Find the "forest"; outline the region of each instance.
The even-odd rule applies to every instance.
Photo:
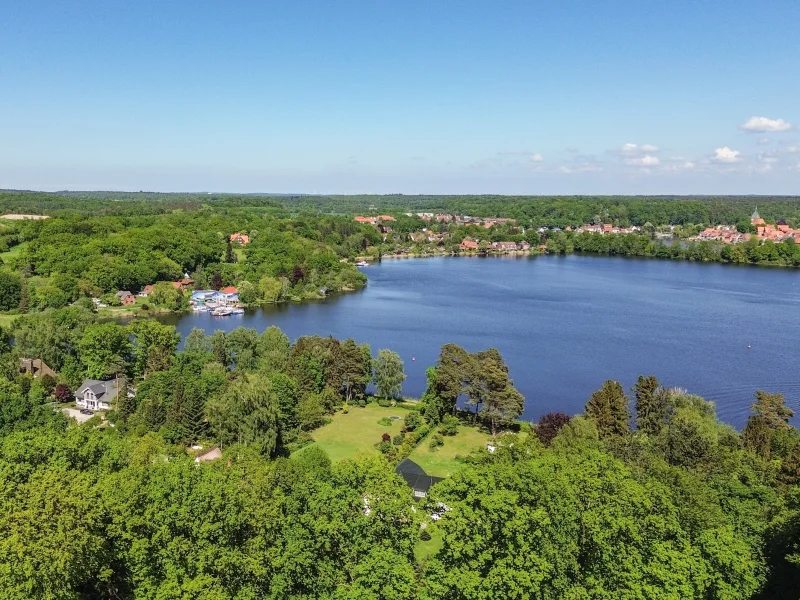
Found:
[[[491,348],[474,354],[448,343],[428,370],[428,387],[419,401],[402,398],[403,362],[388,348],[376,353],[355,341],[311,336],[291,341],[278,329],[189,334],[181,352],[174,328],[144,318],[127,325],[104,322],[80,306],[23,315],[0,338],[0,597],[12,599],[145,598],[378,598],[461,599],[504,598],[796,598],[800,583],[800,435],[782,395],[757,391],[748,423],[741,433],[717,420],[713,403],[679,389],[663,388],[655,376],[642,376],[630,392],[609,380],[587,399],[583,415],[546,414],[536,424],[518,420],[525,404],[500,353]],[[418,445],[467,427],[479,427],[493,437],[493,452],[481,446],[462,458],[459,469],[418,502],[393,468]],[[313,439],[329,419],[376,405],[402,404],[406,423],[395,440],[375,439],[373,452],[334,462]],[[96,413],[80,426],[60,412],[85,377],[122,380],[129,389],[107,413]],[[36,377],[20,372],[20,358],[42,356],[55,373]],[[222,459],[196,462],[197,446],[222,448]]]

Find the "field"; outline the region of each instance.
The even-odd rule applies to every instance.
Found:
[[[388,433],[393,436],[399,433],[402,425],[402,419],[394,421],[388,426],[379,425],[378,421],[384,417],[396,416],[404,417],[408,412],[401,408],[385,408],[373,403],[363,408],[359,407],[351,407],[347,414],[340,412],[334,415],[330,423],[312,433],[316,445],[326,451],[332,462],[354,457],[360,453],[378,454],[378,450],[374,446],[381,441],[382,433]]]
[[[490,438],[489,434],[482,431],[475,427],[460,426],[456,436],[443,436],[444,444],[433,451],[429,447],[430,435],[412,452],[409,458],[421,466],[427,474],[439,477],[448,477],[461,468],[462,464],[456,460],[456,456],[465,456],[477,449],[484,448]]]

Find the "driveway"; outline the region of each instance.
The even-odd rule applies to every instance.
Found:
[[[67,417],[73,418],[80,424],[85,422],[92,418],[95,415],[90,415],[82,414],[79,409],[73,408],[65,407],[60,409]]]

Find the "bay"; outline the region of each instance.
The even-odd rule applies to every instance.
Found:
[[[655,374],[664,385],[681,387],[715,402],[720,419],[740,428],[745,424],[756,388],[785,393],[788,405],[800,413],[800,374],[797,369],[800,346],[800,272],[794,270],[623,258],[572,255],[568,256],[389,259],[363,269],[370,279],[366,289],[316,302],[270,306],[229,317],[214,317],[207,313],[162,316],[160,321],[175,325],[183,337],[196,326],[210,333],[217,329],[228,331],[240,326],[255,328],[259,333],[274,324],[292,338],[313,334],[370,343],[374,354],[381,348],[389,348],[402,355],[408,377],[403,394],[419,397],[425,389],[425,369],[435,363],[441,345],[453,341],[472,352],[496,346],[507,360],[514,383],[527,399],[524,418],[533,420],[550,411],[581,413],[588,397],[607,379],[617,379],[629,390],[639,374]]]

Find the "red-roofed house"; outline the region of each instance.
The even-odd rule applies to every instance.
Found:
[[[382,215],[376,218],[381,221],[392,222],[397,220],[393,217],[388,215]]]
[[[466,239],[461,242],[460,247],[461,251],[474,251],[478,250],[479,244],[475,241]]]
[[[233,233],[230,237],[230,242],[237,242],[242,245],[249,244],[250,240],[249,235],[240,233],[236,232],[238,233]]]
[[[151,283],[150,285],[146,285],[137,295],[141,297],[147,297],[151,294],[153,289],[153,285]]]
[[[219,291],[225,294],[238,294],[238,290],[236,287],[232,286],[228,286],[223,288]]]
[[[192,289],[195,283],[195,281],[189,278],[184,278],[171,284],[182,291],[188,291]]]

